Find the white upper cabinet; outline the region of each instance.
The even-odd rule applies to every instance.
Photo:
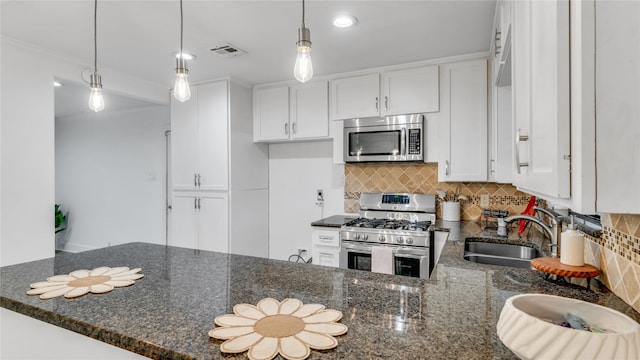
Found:
[[[381,73],[381,116],[404,114],[436,112],[439,111],[439,71],[438,66],[427,66],[423,67],[390,71]]]
[[[299,139],[325,137],[329,137],[328,106],[328,81],[320,81],[292,86],[290,92],[290,139]]]
[[[254,142],[275,142],[291,140],[316,139],[328,138],[329,134],[328,111],[328,81],[318,81],[291,86],[281,86],[257,88],[254,91]]]
[[[380,98],[379,73],[371,74],[338,79],[330,81],[330,120],[342,120],[351,118],[370,117],[380,116]]]
[[[560,198],[570,198],[570,129],[569,54],[570,50],[569,35],[569,1],[515,1],[513,5],[513,31],[512,53],[513,76],[514,152],[516,173],[513,178],[514,185],[527,192]]]
[[[198,86],[198,106],[201,128],[201,169],[199,173],[198,184],[200,190],[228,190],[228,93],[227,89],[228,85],[227,81],[212,83]]]
[[[198,87],[192,87],[191,92],[191,99],[186,102],[179,102],[171,95],[171,133],[172,145],[171,149],[172,153],[172,184],[174,188],[192,190],[197,188],[197,176],[200,166],[200,139],[199,130],[200,126],[199,122],[197,101],[198,95]]]
[[[611,213],[627,213],[640,214],[640,2],[636,1],[601,2],[597,1],[595,5],[595,25],[597,30],[595,39],[596,57],[595,81],[597,150],[597,211]]]
[[[439,128],[438,181],[442,182],[457,181],[487,181],[487,59],[478,60],[442,65],[442,79],[441,96],[442,102]]]
[[[280,87],[263,88],[254,90],[254,141],[285,140],[289,138],[289,86],[278,86]]]
[[[192,87],[192,96],[190,100],[183,103],[179,102],[172,97],[171,110],[172,148],[172,186],[174,190],[228,190],[228,144],[227,135],[228,131],[227,80],[219,82]]]
[[[330,81],[330,119],[335,120],[417,113],[435,112],[439,110],[439,74],[437,65],[430,65],[416,68],[402,69],[338,79]]]

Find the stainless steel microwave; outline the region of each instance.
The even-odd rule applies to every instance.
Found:
[[[424,142],[425,136],[424,117],[421,113],[408,115],[390,116],[382,118],[361,118],[344,120],[344,159],[345,163],[369,162],[397,162],[424,161]]]

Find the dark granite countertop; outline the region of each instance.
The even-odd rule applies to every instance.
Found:
[[[445,245],[439,262],[429,280],[330,268],[311,264],[297,263],[139,243],[133,243],[75,254],[61,253],[54,258],[0,268],[2,279],[0,305],[8,309],[153,358],[178,359],[245,359],[247,354],[221,355],[219,348],[221,341],[209,338],[208,331],[214,327],[214,317],[232,312],[233,305],[240,303],[256,304],[262,298],[271,297],[281,300],[288,297],[298,298],[305,303],[319,303],[343,312],[342,321],[350,330],[338,339],[339,347],[328,351],[312,351],[310,359],[513,359],[517,358],[500,342],[496,334],[496,322],[507,297],[523,293],[544,293],[571,297],[608,306],[640,321],[640,314],[603,287],[596,286],[591,290],[573,286],[561,286],[545,280],[532,270],[476,264],[463,260],[464,237],[482,235],[480,225],[469,222],[436,225],[440,227],[449,226],[452,237]],[[141,267],[145,277],[128,288],[116,288],[110,293],[101,295],[91,294],[72,300],[61,298],[46,300],[26,295],[30,283],[41,281],[55,274],[65,274],[78,269],[92,269],[101,266]]]
[[[358,216],[348,215],[335,215],[329,217],[318,220],[311,223],[311,226],[324,227],[331,227],[340,228],[344,224],[356,218]]]

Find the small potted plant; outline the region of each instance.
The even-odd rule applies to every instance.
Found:
[[[460,221],[460,217],[461,211],[460,202],[463,200],[468,202],[468,197],[459,193],[460,186],[458,185],[455,191],[449,193],[444,191],[440,189],[436,190],[437,193],[441,201],[442,211],[442,219],[446,221]]]

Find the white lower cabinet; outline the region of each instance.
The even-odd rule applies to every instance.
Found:
[[[313,228],[312,239],[312,253],[313,263],[319,265],[333,267],[339,267],[340,247],[340,230],[337,228],[325,228],[318,227]]]
[[[171,240],[169,245],[173,246],[220,252],[227,253],[229,248],[228,193],[200,192],[174,192],[172,207],[172,233]]]

